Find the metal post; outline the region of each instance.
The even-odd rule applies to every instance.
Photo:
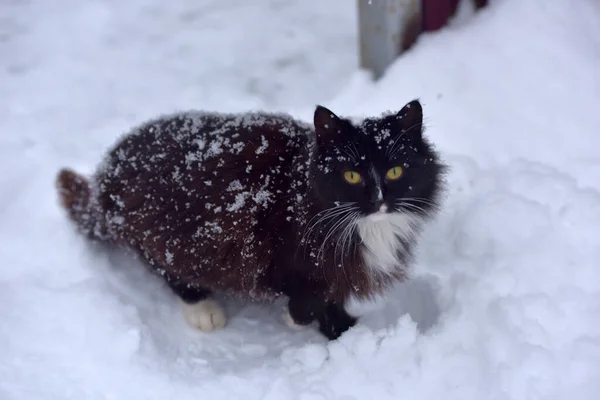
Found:
[[[373,72],[375,79],[379,78],[393,61],[405,50],[412,45],[421,31],[421,0],[358,0],[360,55],[360,66]]]

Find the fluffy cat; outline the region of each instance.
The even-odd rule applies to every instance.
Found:
[[[314,127],[283,114],[269,113],[224,114],[192,111],[163,116],[147,122],[129,132],[111,150],[90,179],[66,168],[59,172],[57,182],[61,202],[80,231],[89,238],[129,248],[145,259],[153,271],[160,273],[184,304],[184,315],[190,324],[206,332],[225,325],[226,318],[222,309],[210,295],[214,292],[229,293],[252,300],[270,300],[283,295],[288,298],[289,323],[306,327],[316,321],[321,332],[330,340],[338,337],[358,321],[344,309],[348,298],[367,298],[381,293],[393,283],[407,278],[412,250],[421,227],[438,209],[445,167],[423,134],[422,107],[416,99],[403,107],[399,112],[366,119],[357,125],[319,105],[314,112]]]

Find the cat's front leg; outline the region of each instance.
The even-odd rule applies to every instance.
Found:
[[[317,321],[325,310],[325,302],[309,295],[291,295],[288,302],[287,309],[283,316],[285,322],[290,328],[298,330],[310,326],[313,322]]]
[[[291,314],[287,305],[282,315],[282,318],[286,325],[291,329],[299,331],[304,329],[310,325],[305,325],[297,323],[291,315]]]
[[[220,304],[215,300],[211,298],[211,292],[203,288],[195,287],[172,281],[168,283],[174,293],[178,296],[182,303],[184,317],[187,323],[194,328],[198,329],[205,332],[209,332],[225,326],[226,322],[226,316],[224,311]]]
[[[318,321],[319,331],[330,340],[336,339],[357,323],[357,319],[347,313],[343,305],[338,305],[337,303],[325,301],[308,295],[302,296],[291,296],[288,305],[288,313],[285,317],[288,326],[296,329],[311,325],[313,322]]]
[[[324,310],[318,319],[319,325],[319,331],[329,339],[334,340],[341,336],[341,335],[357,323],[357,318],[354,317],[347,313],[343,305],[332,302],[329,302],[325,304]]]

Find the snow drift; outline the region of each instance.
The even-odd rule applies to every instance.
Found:
[[[317,7],[311,2],[202,3],[180,0],[168,7],[151,0],[127,2],[12,3],[0,12],[5,41],[0,41],[0,164],[4,172],[0,180],[0,255],[0,399],[226,399],[230,398],[265,399],[594,399],[600,389],[600,165],[598,130],[600,126],[600,6],[592,0],[570,1],[498,0],[470,19],[424,37],[375,84],[362,73],[353,73],[356,55],[354,6],[340,0]],[[423,237],[413,279],[395,290],[385,302],[364,309],[362,323],[331,344],[312,331],[291,332],[281,320],[279,306],[227,304],[231,324],[217,333],[205,334],[188,329],[175,300],[160,281],[148,275],[140,265],[121,254],[101,252],[78,237],[57,204],[53,185],[55,172],[64,164],[91,171],[105,149],[124,129],[154,114],[184,107],[236,110],[259,107],[285,109],[306,120],[318,101],[340,114],[362,116],[397,108],[416,96],[423,102],[429,135],[452,168],[444,211]]]

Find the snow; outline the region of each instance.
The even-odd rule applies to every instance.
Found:
[[[0,187],[0,255],[0,399],[251,399],[579,399],[595,399],[600,389],[600,146],[600,123],[600,5],[592,0],[497,0],[479,14],[460,19],[442,32],[427,34],[376,83],[357,69],[355,4],[343,1],[174,1],[167,6],[157,0],[29,2],[5,3],[0,11]],[[266,307],[226,302],[227,327],[207,334],[187,327],[179,304],[159,280],[149,276],[137,262],[120,253],[107,253],[78,237],[57,204],[53,176],[64,165],[89,173],[112,142],[132,125],[166,112],[194,108],[227,112],[251,109],[283,110],[310,122],[315,104],[322,103],[338,115],[363,117],[397,109],[413,98],[422,99],[428,134],[451,167],[443,214],[424,232],[412,279],[377,304],[352,306],[365,315],[359,325],[331,344],[311,330],[292,331],[281,317],[281,304]]]

